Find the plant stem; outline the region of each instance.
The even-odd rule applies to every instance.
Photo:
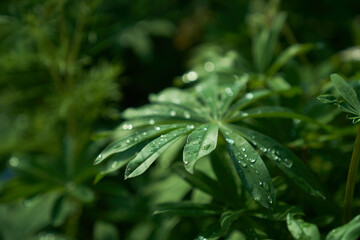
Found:
[[[360,160],[360,127],[359,125],[358,129],[354,147],[350,164],[349,169],[346,187],[344,203],[344,223],[346,223],[351,220],[352,209],[352,205],[354,192],[354,188],[355,186],[357,173]]]

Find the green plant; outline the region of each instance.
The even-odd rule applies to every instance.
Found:
[[[354,124],[360,122],[360,103],[357,95],[355,91],[341,76],[337,74],[332,74],[331,79],[333,84],[338,91],[342,97],[337,97],[334,95],[328,94],[319,96],[318,99],[324,103],[335,104],[340,110],[350,114],[349,119],[351,119]],[[351,159],[349,169],[344,200],[344,221],[347,222],[351,219],[353,200],[354,191],[360,160],[360,127],[358,129]]]
[[[165,90],[159,94],[150,96],[151,104],[138,109],[129,109],[124,112],[123,117],[128,120],[119,127],[123,129],[133,130],[131,134],[120,138],[108,146],[95,160],[96,165],[114,154],[118,155],[113,158],[101,175],[118,169],[126,164],[125,179],[137,176],[145,172],[158,157],[173,144],[183,137],[188,136],[183,153],[183,160],[185,169],[193,174],[196,162],[216,149],[217,143],[225,142],[233,163],[242,182],[247,190],[254,199],[266,208],[274,206],[276,196],[273,184],[266,166],[261,158],[257,149],[276,164],[279,168],[301,187],[313,195],[323,197],[319,183],[295,155],[272,139],[246,126],[240,126],[236,123],[247,123],[247,120],[254,118],[271,117],[293,118],[305,120],[310,120],[305,116],[294,112],[286,108],[262,106],[249,109],[244,108],[275,93],[267,90],[260,90],[244,93],[248,78],[247,74],[230,83],[219,83],[215,77],[197,85],[190,92],[173,88]],[[218,141],[219,129],[221,134]]]

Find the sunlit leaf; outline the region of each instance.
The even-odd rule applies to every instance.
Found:
[[[141,174],[149,168],[150,166],[160,155],[162,153],[183,136],[194,128],[194,125],[189,125],[188,127],[175,130],[162,135],[146,145],[136,157],[128,163],[125,173],[125,178],[129,178],[137,176]]]
[[[209,154],[216,148],[218,135],[218,130],[219,128],[217,124],[203,124],[193,130],[189,135],[187,139],[187,142],[184,148],[183,157],[184,164],[186,169],[191,173],[193,173],[195,164],[196,164],[197,160]]]

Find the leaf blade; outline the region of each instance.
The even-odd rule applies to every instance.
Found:
[[[215,149],[217,144],[218,132],[219,126],[216,124],[203,124],[192,131],[187,138],[187,142],[184,148],[183,155],[183,160],[185,165],[185,169],[191,173],[193,173],[195,164],[196,164],[197,160],[211,153]]]
[[[271,208],[275,201],[276,196],[273,184],[270,176],[266,166],[256,151],[241,135],[237,134],[237,130],[229,126],[221,126],[221,132],[226,140],[227,145],[234,165],[244,185],[253,199],[263,206],[267,208]]]

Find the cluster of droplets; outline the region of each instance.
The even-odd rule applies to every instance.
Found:
[[[260,147],[260,151],[261,151],[267,155],[269,157],[280,163],[286,167],[289,168],[291,168],[293,164],[293,160],[289,158],[283,157],[281,157],[281,155],[279,151],[274,149],[264,147]]]

